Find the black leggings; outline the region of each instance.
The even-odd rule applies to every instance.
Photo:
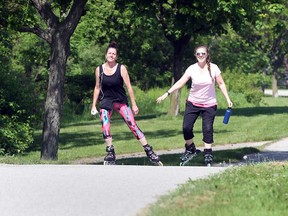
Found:
[[[213,125],[217,110],[217,105],[209,107],[200,107],[194,106],[191,102],[187,101],[186,103],[186,107],[184,115],[183,126],[183,131],[184,139],[187,140],[191,139],[194,137],[193,128],[194,128],[194,124],[201,113],[202,118],[202,122],[203,142],[204,142],[208,144],[212,144],[214,142],[213,137]]]

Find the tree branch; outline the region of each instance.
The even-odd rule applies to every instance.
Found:
[[[46,41],[50,44],[51,44],[52,40],[51,35],[46,31],[38,27],[34,27],[22,26],[24,27],[20,27],[19,31],[22,32],[28,32],[36,34],[38,36]]]
[[[86,4],[88,0],[74,0],[71,8],[68,15],[64,21],[63,23],[64,27],[64,30],[67,34],[68,38],[72,35],[77,26],[82,15],[82,13]]]
[[[58,18],[52,11],[50,2],[47,2],[47,0],[31,0],[31,1],[38,12],[45,22],[48,27],[51,28],[55,27],[58,23],[59,25],[59,20]]]

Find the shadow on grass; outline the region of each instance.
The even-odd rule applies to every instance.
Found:
[[[219,164],[227,164],[227,165],[243,161],[243,156],[249,154],[255,154],[261,152],[257,149],[252,147],[247,147],[245,148],[234,149],[215,151],[213,153],[213,160],[215,165],[219,166]],[[116,164],[119,165],[153,165],[149,160],[147,157],[137,157],[132,158],[126,157],[128,158],[116,160]],[[179,158],[181,154],[167,154],[163,155],[160,155],[161,161],[164,165],[165,166],[179,166],[180,164],[180,160]],[[204,166],[203,159],[204,155],[202,151],[197,157],[190,161],[185,165],[188,166]],[[93,164],[98,164],[96,165],[104,164],[102,162],[100,163],[91,163]]]
[[[86,121],[81,122],[69,123],[63,123],[63,125],[61,125],[61,128],[69,127],[74,126],[74,127],[81,126],[86,126],[98,124],[101,124],[99,116],[98,117],[94,116],[91,116],[91,119]],[[135,116],[135,119],[136,121],[141,120],[154,119],[162,115],[166,115],[166,113],[159,113],[155,114],[151,114]],[[124,122],[122,117],[121,117],[118,113],[114,112],[111,118],[111,122]]]
[[[59,149],[69,149],[77,147],[82,147],[96,145],[100,145],[104,143],[103,137],[101,131],[99,132],[93,132],[65,133],[61,133],[60,136]],[[34,136],[34,143],[24,152],[36,151],[40,151],[41,147],[41,134]]]
[[[232,115],[235,116],[248,116],[265,115],[270,115],[286,113],[288,112],[288,107],[250,107],[248,108],[236,108],[232,110]],[[223,116],[226,110],[224,109],[218,109],[217,114],[217,116]]]
[[[83,147],[87,146],[100,145],[104,143],[103,136],[101,131],[97,131],[93,132],[88,132],[66,133],[61,133],[60,136],[59,149],[71,149],[77,147]],[[165,138],[177,135],[182,134],[181,128],[178,130],[162,130],[162,129],[154,131],[148,131],[144,133],[147,138],[152,137]],[[126,127],[126,131],[122,132],[118,132],[112,135],[115,141],[116,142],[120,142],[124,141],[127,143],[135,142],[136,140],[133,134],[125,124],[123,121],[123,127]],[[40,151],[41,145],[40,147],[41,139],[41,134],[34,136],[34,144],[27,149],[26,152],[33,151]],[[195,129],[194,133],[200,133],[201,131]]]

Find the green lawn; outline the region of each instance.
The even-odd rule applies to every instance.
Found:
[[[288,114],[288,102],[287,98],[273,98],[267,97],[262,105],[258,107],[234,108],[229,124],[226,125],[222,123],[225,109],[219,109],[215,120],[214,129],[214,135],[215,145],[220,145],[232,143],[238,143],[256,141],[265,141],[276,140],[287,136]],[[103,140],[100,121],[92,117],[88,120],[62,124],[61,129],[58,156],[58,161],[54,162],[50,162],[40,161],[40,140],[41,130],[36,131],[35,136],[35,145],[25,153],[17,156],[4,156],[0,157],[0,162],[5,163],[18,163],[22,164],[41,163],[71,163],[76,160],[83,158],[101,157],[105,155],[105,145]],[[182,133],[182,124],[183,116],[171,117],[164,115],[159,116],[153,115],[136,117],[137,123],[144,133],[148,141],[153,147],[155,151],[160,150],[167,150],[183,148],[184,144]],[[117,112],[112,116],[111,127],[116,154],[124,154],[128,153],[143,152],[142,148],[123,121],[119,118]],[[201,120],[196,122],[195,131],[195,142],[197,146],[202,146]],[[179,165],[177,160],[174,165]]]
[[[138,215],[145,216],[237,216],[241,215],[250,216],[274,216],[287,215],[288,205],[288,183],[287,179],[288,171],[288,162],[271,162],[231,168],[220,174],[214,175],[208,178],[194,181],[191,180],[179,187],[168,195],[162,196],[157,202]]]

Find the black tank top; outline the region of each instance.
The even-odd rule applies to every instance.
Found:
[[[100,81],[103,95],[102,96],[102,100],[108,100],[114,102],[118,102],[128,104],[128,100],[127,97],[126,92],[123,86],[123,79],[121,75],[121,64],[118,64],[115,73],[111,75],[107,75],[103,72],[103,68],[101,64],[100,67]]]

